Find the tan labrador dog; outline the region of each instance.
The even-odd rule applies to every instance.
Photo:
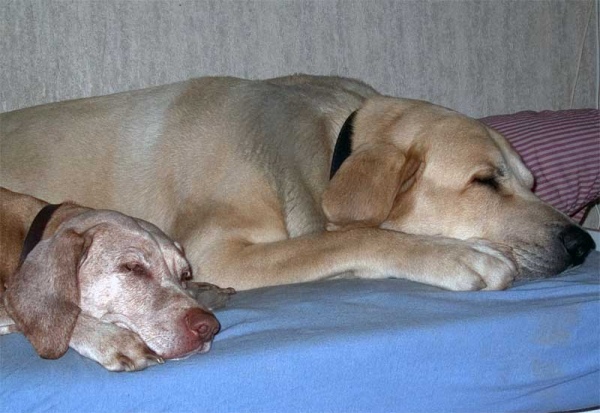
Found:
[[[1,185],[53,201],[69,199],[98,208],[110,208],[154,222],[184,244],[198,280],[244,289],[352,275],[367,278],[400,277],[454,290],[505,289],[517,277],[551,276],[582,260],[594,244],[590,237],[563,215],[541,201],[530,191],[534,179],[502,135],[477,121],[427,102],[382,96],[366,84],[351,79],[299,75],[260,81],[211,76],[144,90],[40,106],[0,115],[1,161]]]

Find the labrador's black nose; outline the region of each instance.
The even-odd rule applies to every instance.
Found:
[[[563,230],[559,235],[560,239],[571,258],[572,265],[578,265],[582,263],[590,251],[596,248],[596,246],[592,238],[588,233],[577,226],[573,225],[570,225]]]

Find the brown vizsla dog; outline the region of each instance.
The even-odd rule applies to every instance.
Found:
[[[51,205],[33,197],[12,192],[0,187],[0,290],[3,300],[0,304],[0,335],[20,331],[28,338],[41,357],[59,358],[71,347],[84,356],[93,359],[109,370],[139,370],[168,358],[177,358],[208,351],[220,325],[208,308],[223,304],[232,290],[202,285],[187,285],[191,277],[191,268],[180,246],[171,240],[152,224],[112,211],[94,210],[70,203]],[[200,305],[193,294],[199,294]],[[193,293],[183,288],[191,286]]]
[[[0,115],[0,180],[4,186],[50,200],[71,199],[93,207],[114,209],[152,221],[184,245],[198,280],[244,289],[351,275],[368,278],[400,277],[454,290],[505,289],[518,277],[550,276],[582,261],[594,244],[588,234],[532,193],[533,177],[502,135],[474,119],[428,102],[382,96],[363,82],[341,78],[298,75],[267,80],[252,81],[227,77],[207,77],[150,89],[34,107]]]

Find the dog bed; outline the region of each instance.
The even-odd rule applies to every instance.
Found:
[[[284,412],[517,412],[551,412],[587,408],[600,404],[600,253],[594,251],[583,265],[554,278],[519,283],[509,290],[500,292],[450,292],[404,280],[338,280],[258,289],[236,294],[229,307],[216,313],[223,327],[210,352],[133,373],[111,373],[71,350],[61,359],[53,361],[40,359],[22,334],[1,337],[0,410],[7,412]]]

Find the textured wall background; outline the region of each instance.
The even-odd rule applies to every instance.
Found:
[[[252,78],[262,78],[298,72],[342,75],[361,78],[385,94],[426,99],[477,116],[525,110],[597,107],[598,33],[596,0],[512,1],[394,1],[374,0],[224,1],[214,0],[134,1],[100,0],[96,1],[0,0],[0,112],[47,102],[98,95],[162,84],[202,75],[230,75]]]

